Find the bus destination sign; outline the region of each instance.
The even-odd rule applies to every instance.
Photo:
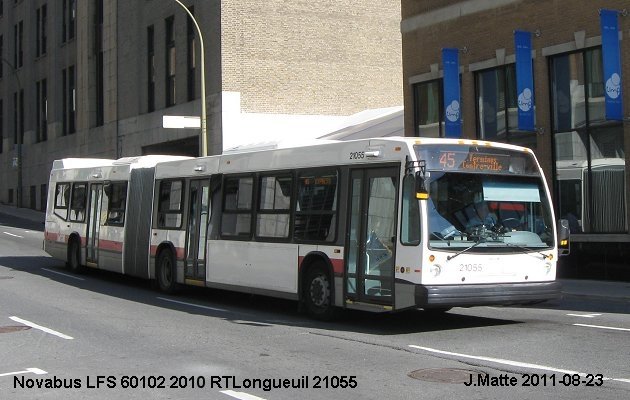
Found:
[[[510,164],[509,156],[505,155],[449,151],[440,151],[438,159],[439,161],[440,169],[447,170],[464,170],[473,172],[499,172],[508,171]]]

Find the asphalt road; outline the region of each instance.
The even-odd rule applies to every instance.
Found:
[[[75,276],[42,251],[42,228],[0,216],[0,397],[32,399],[136,398],[179,399],[419,399],[430,398],[573,399],[590,398],[613,399],[630,398],[630,316],[627,303],[570,299],[529,308],[499,307],[457,308],[440,317],[432,317],[420,311],[383,315],[346,311],[336,323],[315,322],[299,312],[294,302],[191,287],[178,296],[166,296],[153,290],[148,282],[98,271]]]

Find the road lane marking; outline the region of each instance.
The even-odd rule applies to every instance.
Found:
[[[34,323],[20,318],[15,316],[11,316],[10,319],[14,321],[31,327],[59,337],[65,339],[70,340],[75,338],[72,337],[59,332]]]
[[[43,370],[36,368],[26,368],[26,370],[6,373],[2,373],[1,372],[0,377],[7,376],[23,374],[29,373],[33,373],[38,375],[47,374],[47,372]]]
[[[594,328],[603,329],[615,330],[622,331],[626,331],[630,332],[630,328],[625,328],[613,327],[603,326],[584,324],[573,324],[574,326],[578,326]]]
[[[226,390],[224,391],[219,391],[222,393],[235,398],[242,400],[264,400],[266,399],[257,396],[242,392],[238,392],[231,390]]]
[[[45,268],[40,268],[43,270],[60,275],[70,278],[78,280],[85,281],[85,279],[67,274],[52,270]]]
[[[603,314],[596,314],[598,313],[592,314],[576,314],[570,313],[565,315],[570,316],[580,317],[589,318],[593,318],[597,316],[601,316]]]
[[[161,297],[157,297],[158,299],[169,302],[196,307],[213,311],[228,312],[228,310],[219,308],[217,308],[190,303],[175,300]]]
[[[458,353],[451,352],[414,345],[408,345],[411,347],[429,352],[457,357],[473,359],[518,367],[524,368],[544,370],[566,374],[578,374],[582,376],[586,376],[586,373],[570,370],[558,369],[553,367],[542,365],[534,364],[502,359],[480,356],[476,356]]]
[[[11,236],[19,238],[23,238],[23,236],[16,235],[8,232],[3,232],[3,233],[8,235]]]

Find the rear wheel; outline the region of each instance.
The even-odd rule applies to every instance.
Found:
[[[75,237],[70,239],[68,247],[68,260],[67,265],[70,270],[75,273],[80,273],[83,271],[83,267],[80,261],[80,244],[79,240]]]
[[[176,282],[176,266],[172,251],[166,248],[165,250],[161,251],[158,257],[156,274],[158,287],[160,291],[171,294],[176,293],[179,287]]]
[[[309,268],[306,275],[304,290],[304,298],[308,312],[312,317],[322,320],[330,320],[335,316],[336,309],[332,301],[332,285],[330,276],[322,263],[317,263]]]

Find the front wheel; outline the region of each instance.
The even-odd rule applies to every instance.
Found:
[[[315,318],[322,320],[330,320],[334,317],[336,309],[332,302],[332,285],[330,277],[325,268],[321,265],[313,265],[307,272],[304,290],[304,298],[308,313]]]
[[[176,281],[176,266],[172,251],[167,249],[160,252],[157,262],[157,269],[156,273],[157,277],[157,282],[159,290],[165,293],[172,294],[176,293],[178,291],[179,287]]]

